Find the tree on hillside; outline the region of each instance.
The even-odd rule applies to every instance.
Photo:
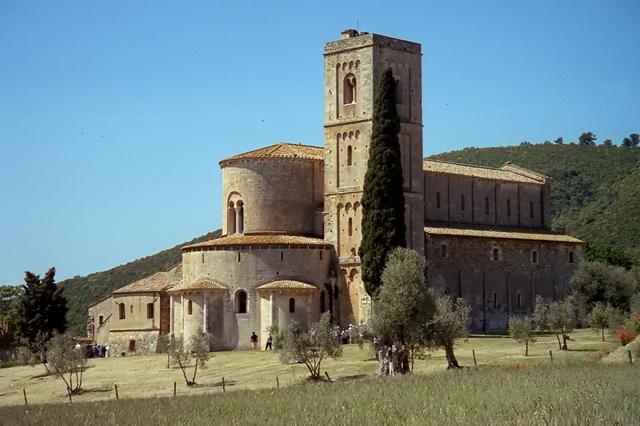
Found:
[[[512,317],[509,319],[508,326],[510,335],[512,338],[520,343],[525,345],[525,358],[528,354],[529,345],[536,342],[536,338],[533,333],[532,322],[529,317],[520,318],[516,317]]]
[[[553,141],[555,142],[553,143],[558,144],[562,144],[564,143],[563,138],[564,137],[559,137]]]
[[[381,344],[392,345],[398,342],[404,345],[408,351],[408,362],[401,366],[401,372],[407,372],[409,362],[412,370],[416,354],[430,343],[427,326],[435,311],[435,297],[432,291],[427,286],[424,273],[426,266],[425,258],[412,250],[404,248],[396,248],[390,254],[382,274],[382,285],[374,302],[374,307],[371,320],[371,327],[374,333],[380,340]]]
[[[546,304],[541,296],[537,296],[536,301],[534,315],[534,319],[540,330],[552,333],[556,336],[560,350],[568,350],[567,342],[569,339],[569,333],[571,333],[577,324],[576,305],[575,300],[571,295],[562,300]]]
[[[596,143],[597,138],[595,134],[591,132],[583,132],[579,137],[579,145],[595,145]]]
[[[13,345],[15,338],[15,322],[17,306],[17,302],[22,293],[22,286],[0,286],[0,349],[5,350],[9,349]]]
[[[362,225],[362,244],[358,251],[362,262],[362,275],[366,290],[373,298],[380,285],[380,279],[388,253],[395,247],[402,247],[406,246],[405,235],[403,181],[400,147],[398,137],[401,123],[396,110],[395,83],[391,69],[387,68],[383,73],[374,93],[373,125],[367,170],[365,175],[362,199],[363,210]]]
[[[329,357],[335,359],[342,356],[342,345],[339,338],[339,334],[331,324],[331,316],[329,312],[325,312],[317,323],[312,324],[308,331],[301,329],[297,324],[293,323],[286,327],[282,336],[282,346],[279,352],[282,363],[296,362],[300,362],[304,363],[310,373],[309,380],[321,380],[321,364],[323,360]]]
[[[628,136],[630,137],[625,137],[622,142],[621,146],[626,147],[638,147],[640,144],[640,135],[636,133],[633,133]]]
[[[626,269],[631,269],[637,261],[624,251],[609,246],[596,244],[587,243],[583,248],[582,254],[584,261],[605,263],[611,265],[624,267]]]
[[[47,340],[52,337],[54,333],[63,334],[66,330],[66,314],[67,310],[66,301],[63,295],[63,287],[55,284],[55,268],[51,267],[42,279],[37,275],[26,271],[25,278],[24,292],[18,300],[16,308],[16,335],[23,340],[28,347],[32,348],[37,341],[43,339]]]
[[[65,384],[68,395],[71,401],[71,395],[76,394],[81,392],[82,386],[83,372],[87,362],[84,351],[75,349],[75,342],[72,337],[66,334],[54,334],[47,343],[47,356],[49,367],[52,373],[56,374]]]
[[[601,302],[607,304],[624,311],[629,311],[631,299],[637,289],[637,284],[633,274],[621,267],[613,266],[597,262],[582,262],[575,273],[572,279],[572,284],[581,302],[585,304],[587,312],[591,310],[596,302]]]
[[[207,369],[207,362],[211,356],[210,349],[211,341],[211,337],[207,334],[200,332],[196,332],[186,344],[183,338],[174,338],[167,344],[167,350],[174,365],[178,365],[182,372],[187,386],[197,386],[196,379],[198,368]],[[191,379],[187,377],[187,370],[193,366],[193,373]]]
[[[605,337],[604,333],[618,317],[619,311],[614,308],[610,305],[597,301],[587,316],[586,319],[590,327],[601,330],[602,341],[605,342]]]
[[[460,298],[453,302],[449,296],[441,296],[436,298],[436,310],[432,320],[428,323],[428,327],[433,347],[442,347],[445,351],[448,365],[447,369],[457,368],[461,368],[455,356],[454,349],[455,340],[461,338],[466,338],[468,334],[468,325],[471,308],[464,300]]]
[[[613,143],[611,139],[605,139],[603,142],[603,146],[611,147],[616,145],[613,144]]]

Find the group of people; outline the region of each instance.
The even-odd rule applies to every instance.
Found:
[[[250,338],[252,351],[253,350],[258,350],[258,337],[255,332],[252,332],[252,334]],[[265,350],[273,350],[272,346],[273,340],[271,333],[269,333],[266,340]]]
[[[109,344],[105,345],[86,345],[84,349],[86,358],[103,358],[109,356]],[[75,343],[74,350],[79,352],[82,351],[82,345],[79,343]]]
[[[399,342],[390,346],[388,345],[379,345],[377,339],[374,339],[374,348],[376,353],[376,357],[379,363],[379,374],[384,376],[389,375],[401,374],[409,371],[409,362],[408,351],[405,345]]]

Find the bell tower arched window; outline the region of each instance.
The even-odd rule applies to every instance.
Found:
[[[344,105],[356,103],[356,95],[357,91],[356,86],[356,79],[354,75],[350,73],[350,74],[346,75],[344,79],[343,90]]]
[[[290,298],[289,301],[289,312],[291,313],[295,313],[295,300],[294,298]]]
[[[227,235],[235,234],[236,230],[236,217],[235,213],[234,204],[232,201],[229,201],[227,208]]]
[[[243,290],[241,290],[237,292],[236,297],[236,312],[239,313],[247,313],[247,293]]]
[[[347,166],[351,166],[353,163],[353,152],[352,147],[350,144],[347,148]]]

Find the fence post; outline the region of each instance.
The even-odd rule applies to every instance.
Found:
[[[222,382],[223,392],[226,392],[225,380],[223,376],[222,378]]]
[[[628,352],[629,364],[632,364],[633,363],[632,359],[632,355],[631,350],[626,351]]]
[[[26,393],[26,389],[24,388],[23,387],[23,392],[25,405],[28,405],[27,397]]]
[[[276,383],[278,389],[279,387],[279,379],[277,375],[276,377]]]
[[[478,367],[476,358],[475,349],[472,350],[474,365],[477,370]]]
[[[118,388],[117,384],[114,384],[114,387],[117,401],[119,398]]]
[[[325,375],[329,381],[329,382],[333,382],[332,381],[327,371],[325,371]]]
[[[550,361],[553,363],[553,359],[552,350],[549,350]]]
[[[173,393],[173,398],[176,398],[177,384],[176,380],[175,382],[174,380]]]

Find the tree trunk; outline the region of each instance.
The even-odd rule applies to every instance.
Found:
[[[194,371],[191,383],[189,384],[192,385],[192,386],[196,384],[195,380],[197,372],[198,366],[198,361],[196,360],[195,364]]]
[[[605,328],[601,329],[602,335],[602,339],[603,343],[605,341],[605,337],[604,333],[605,329],[603,329]]]
[[[562,336],[562,350],[568,350],[567,343],[567,335],[563,333]]]
[[[561,349],[562,351],[562,346],[560,338],[560,335],[557,333],[555,333],[558,343],[560,351]]]
[[[527,340],[525,340],[525,357],[529,356],[528,355],[529,341]]]
[[[183,373],[184,378],[187,385],[189,385],[189,381],[186,375],[186,373],[185,368],[180,360],[178,362],[181,369]]]
[[[445,345],[444,349],[445,349],[446,356],[448,364],[448,365],[447,369],[451,369],[455,368],[457,369],[461,368],[456,358],[454,353],[453,346],[451,345]]]

